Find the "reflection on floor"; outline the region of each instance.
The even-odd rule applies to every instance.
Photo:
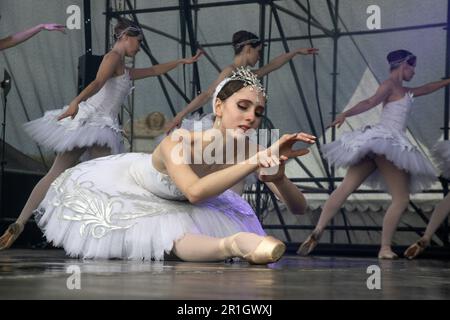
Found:
[[[387,261],[370,258],[320,257],[302,257],[287,255],[277,263],[266,266],[253,266],[243,262],[225,263],[191,263],[174,261],[154,262],[111,260],[81,260],[67,258],[62,250],[30,250],[13,249],[0,252],[0,299],[197,299],[233,299],[237,300],[256,299],[275,299],[279,300],[302,299],[450,299],[450,261],[420,259],[412,261],[401,259],[394,261]],[[81,289],[76,289],[78,282]]]

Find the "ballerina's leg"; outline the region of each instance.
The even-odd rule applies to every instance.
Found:
[[[406,172],[399,169],[390,161],[383,156],[376,156],[375,161],[380,172],[387,185],[390,194],[392,198],[391,203],[387,210],[383,220],[381,250],[380,248],[379,257],[392,258],[396,258],[396,254],[391,251],[391,242],[401,216],[407,208],[409,201],[409,174]]]
[[[364,181],[376,168],[375,163],[369,159],[364,159],[364,160],[348,169],[343,181],[335,191],[333,192],[325,203],[315,230],[320,233],[322,233],[324,229],[342,206],[346,200]]]

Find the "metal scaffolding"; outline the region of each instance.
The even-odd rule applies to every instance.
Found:
[[[163,36],[182,45],[182,53],[184,58],[188,46],[192,55],[200,48],[215,47],[232,45],[228,42],[202,43],[197,42],[198,21],[197,14],[199,9],[218,7],[237,6],[245,4],[255,5],[255,10],[259,10],[259,35],[261,40],[268,45],[267,53],[263,52],[260,61],[261,67],[267,54],[267,62],[271,43],[281,42],[285,51],[289,52],[289,40],[309,40],[311,45],[314,39],[329,38],[333,40],[333,70],[331,74],[332,90],[331,112],[334,121],[337,111],[338,52],[339,40],[344,37],[349,37],[368,67],[368,63],[354,39],[355,36],[433,28],[446,28],[446,77],[450,77],[450,0],[448,0],[447,9],[447,22],[376,30],[349,31],[339,14],[339,0],[320,0],[326,7],[332,22],[331,27],[323,26],[311,13],[310,0],[292,0],[299,9],[294,12],[282,7],[282,1],[270,0],[219,1],[208,3],[200,3],[196,0],[179,0],[178,5],[153,8],[146,8],[136,9],[136,5],[129,0],[125,0],[122,10],[113,9],[113,0],[106,0],[106,9],[104,13],[106,18],[106,37],[105,50],[109,49],[110,29],[111,19],[120,16],[126,16],[139,24],[138,15],[157,12],[161,14],[171,11],[178,11],[181,24],[181,38],[168,34],[153,27],[140,24],[143,30]],[[272,205],[280,221],[280,225],[269,225],[262,222],[265,229],[282,229],[288,243],[292,242],[289,230],[301,229],[308,230],[314,229],[314,225],[288,225],[284,221],[275,197],[264,184],[257,182],[253,189],[248,192],[255,195],[253,205],[258,216],[262,219],[264,212]],[[310,178],[296,178],[290,179],[307,193],[321,193],[330,194],[336,187],[335,183],[342,181],[342,177],[336,177],[334,166],[330,168],[325,159],[320,157],[325,173],[323,177],[314,176],[302,162],[300,158],[295,160],[300,167]],[[317,141],[318,148],[325,141],[325,127],[323,121],[324,111],[319,102],[317,87],[317,78],[315,77],[316,88],[317,110],[320,116],[320,128],[316,127],[311,114],[312,106],[307,103],[301,81],[298,76],[294,63],[290,60],[289,67],[294,80],[304,113],[308,121],[311,133],[317,137],[320,132],[323,137],[323,141]],[[175,90],[186,102],[190,102],[188,95],[168,74],[162,76],[158,76],[159,84],[173,115],[176,111],[167,90],[168,85],[172,86]],[[334,234],[336,230],[344,230],[347,236],[348,244],[352,244],[349,230],[381,231],[381,226],[352,226],[348,225],[345,209],[340,209],[345,226],[337,226],[332,223],[326,229],[331,231],[330,243],[334,244]],[[286,36],[283,27],[283,16],[289,16],[308,25],[308,36]],[[449,100],[450,92],[448,87],[445,87],[445,104],[442,130],[445,140],[449,140]],[[200,74],[195,63],[192,81],[192,90],[189,94],[192,99],[201,91],[200,82]],[[437,235],[447,248],[449,245],[449,227],[447,221]],[[158,64],[158,60],[153,55],[144,34],[142,49],[149,58],[152,64]],[[449,190],[449,181],[441,179],[443,189],[435,190],[426,190],[425,193],[442,193],[446,195]],[[400,227],[396,230],[421,233],[424,227]],[[411,205],[426,224],[428,219],[416,204],[411,201]],[[271,37],[272,19],[274,20],[280,36],[279,38]],[[220,70],[219,65],[206,53],[206,57],[216,70]],[[383,193],[379,190],[357,190],[356,193]],[[314,182],[315,188],[302,187],[302,183]],[[321,34],[311,35],[311,25],[319,30]],[[263,124],[269,128],[274,127],[268,118]],[[266,87],[270,84],[267,76],[263,79]],[[332,141],[336,138],[335,127],[332,131]],[[269,27],[269,37],[266,38],[266,27]],[[266,18],[268,10],[270,12],[268,24]],[[346,29],[341,31],[340,24]],[[324,182],[328,183],[328,187],[324,187]],[[132,122],[133,116],[131,111],[130,116]]]

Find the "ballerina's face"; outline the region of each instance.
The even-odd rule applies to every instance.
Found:
[[[246,51],[247,53],[247,62],[249,66],[254,67],[258,61],[259,61],[262,47],[262,45],[260,45],[256,47],[255,48],[250,45],[247,45]]]
[[[414,76],[415,75],[416,59],[417,58],[413,57],[403,63],[403,80],[408,81],[410,81]]]
[[[240,89],[224,101],[220,101],[216,102],[216,114],[221,120],[221,130],[232,129],[237,135],[243,135],[250,129],[257,129],[259,126],[264,113],[265,103],[265,98],[261,92],[250,86],[248,86]]]
[[[142,35],[140,34],[137,36],[132,36],[126,35],[124,38],[125,44],[125,48],[126,56],[130,57],[134,57],[140,50],[140,46],[143,39]]]

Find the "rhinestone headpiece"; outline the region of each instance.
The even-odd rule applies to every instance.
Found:
[[[255,89],[260,92],[261,92],[267,101],[268,97],[264,88],[258,78],[256,74],[252,72],[250,68],[242,66],[234,70],[231,76],[222,80],[216,88],[213,96],[212,103],[212,108],[215,115],[215,110],[214,105],[218,94],[227,83],[234,80],[238,80],[244,82],[244,87],[250,86],[251,90]]]

